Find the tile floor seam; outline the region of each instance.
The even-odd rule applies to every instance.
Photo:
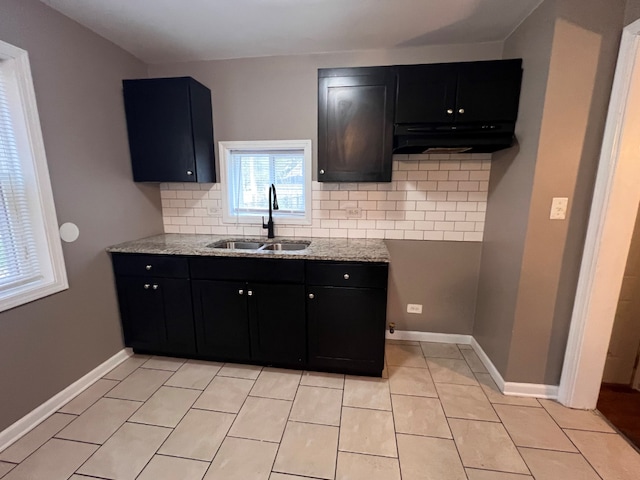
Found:
[[[51,437],[61,440],[76,441],[79,443],[83,443],[102,446],[126,423],[134,423],[128,421],[146,402],[142,402],[133,400],[125,399],[115,399],[117,400],[126,401],[135,403],[139,403],[138,407],[128,416],[126,420],[115,429],[112,433],[103,443],[99,443],[87,442],[69,439],[56,437]],[[97,403],[101,399],[111,399],[114,397],[107,397],[103,396],[94,403]],[[93,454],[86,460],[88,461],[93,455]],[[57,436],[62,430],[56,434]],[[77,469],[79,470],[82,465]],[[98,451],[96,450],[94,454]]]
[[[582,454],[581,450],[578,447],[575,443],[570,437],[570,436],[566,434],[565,429],[562,428],[556,420],[549,412],[547,409],[545,409],[543,404],[541,404],[544,410],[554,423],[560,430],[563,434],[567,440],[568,440],[578,453]],[[594,467],[594,471],[596,471],[595,469]],[[586,456],[585,459],[586,461]]]
[[[270,472],[272,473],[274,472],[275,464],[279,454],[283,439],[287,429],[287,426],[290,421],[291,413],[293,410],[294,404],[300,387],[300,383],[302,379],[302,375],[301,374],[296,387],[296,392],[291,402],[291,406],[284,424],[284,428],[282,434],[278,443],[278,446],[271,465]],[[335,478],[335,472],[334,474],[334,480]],[[337,462],[337,456],[336,459]]]
[[[67,424],[62,427],[55,433],[52,435],[37,448],[18,463],[16,465],[24,463],[25,461],[39,450],[65,428],[69,424]],[[54,412],[46,418],[35,427],[6,448],[0,452],[1,454],[8,449],[34,430],[40,425],[57,413],[58,412]],[[55,438],[58,440],[62,440],[64,439]],[[14,463],[12,462],[5,462],[8,463]]]
[[[451,434],[451,439],[456,450],[457,455],[464,472],[466,478],[468,478],[466,471],[466,465],[465,465],[461,454],[452,428],[443,406],[442,401],[438,399],[440,403],[441,408],[444,414],[445,419],[448,428]]]
[[[400,477],[400,480],[402,480],[402,474],[400,458],[400,450],[398,444],[398,435],[396,427],[395,416],[393,405],[393,401],[391,392],[390,383],[389,385],[389,400],[391,408],[391,415],[393,427],[393,434],[396,451],[396,455]],[[389,382],[387,379],[387,384]],[[425,362],[426,365],[426,359]]]
[[[341,393],[340,408],[339,422],[338,431],[338,437],[336,445],[336,463],[334,467],[334,479],[336,479],[337,475],[338,461],[340,453],[340,439],[342,431],[342,421],[344,406],[344,401],[346,386],[346,375],[344,375],[343,380]],[[386,356],[383,360],[383,370],[387,368],[386,363]]]

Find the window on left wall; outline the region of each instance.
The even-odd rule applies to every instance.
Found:
[[[46,159],[27,52],[10,44],[0,41],[0,312],[66,289],[68,285]]]

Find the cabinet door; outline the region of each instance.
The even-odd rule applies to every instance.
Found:
[[[515,122],[517,117],[522,73],[521,60],[512,60],[464,63],[459,68],[456,108],[456,121],[461,122],[481,122],[485,123]]]
[[[195,337],[191,304],[190,280],[147,277],[117,277],[117,288],[126,345],[140,351],[176,354],[195,354]]]
[[[339,76],[331,76],[331,70],[320,70],[319,75],[318,136],[318,181],[331,182],[382,182],[391,180],[392,143],[393,139],[393,115],[395,99],[395,76],[392,70],[381,68],[366,74],[358,74],[358,69],[349,69],[350,74]]]
[[[251,359],[247,299],[247,288],[245,282],[234,282],[195,280],[192,283],[195,322],[198,353],[204,356],[232,360],[247,361]]]
[[[248,287],[251,294],[249,303],[250,309],[251,326],[252,358],[259,361],[294,366],[303,366],[306,362],[306,329],[305,306],[305,287],[301,285],[253,284]]]
[[[386,309],[386,291],[381,289],[308,286],[307,290],[308,294],[308,330],[309,365],[319,368],[333,369],[357,373],[380,375],[384,366],[384,344]]]
[[[404,124],[416,124],[433,123],[441,124],[452,123],[455,119],[457,72],[456,66],[451,64],[434,64],[432,65],[414,65],[398,67],[398,93],[395,118],[397,123]]]

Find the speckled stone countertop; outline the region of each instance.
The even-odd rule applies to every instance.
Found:
[[[263,237],[237,237],[217,235],[191,234],[162,234],[107,247],[107,252],[197,256],[251,257],[256,258],[289,258],[315,260],[372,262],[389,262],[389,253],[383,239],[307,238],[290,238],[278,237],[268,240]],[[230,241],[253,241],[263,243],[290,243],[311,242],[305,250],[283,251],[227,249],[209,247],[208,245],[225,240]]]

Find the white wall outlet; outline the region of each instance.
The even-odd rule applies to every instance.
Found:
[[[407,313],[417,314],[421,314],[422,312],[422,308],[423,308],[422,304],[407,304]]]
[[[347,207],[346,209],[345,207],[346,217],[349,218],[361,218],[362,214],[362,212],[361,208],[357,207]]]
[[[210,206],[208,207],[207,208],[207,212],[209,216],[214,217],[220,217],[221,215],[221,208],[216,206]]]
[[[553,197],[552,202],[551,209],[549,218],[552,220],[562,220],[566,219],[566,215],[568,204],[568,197]]]

